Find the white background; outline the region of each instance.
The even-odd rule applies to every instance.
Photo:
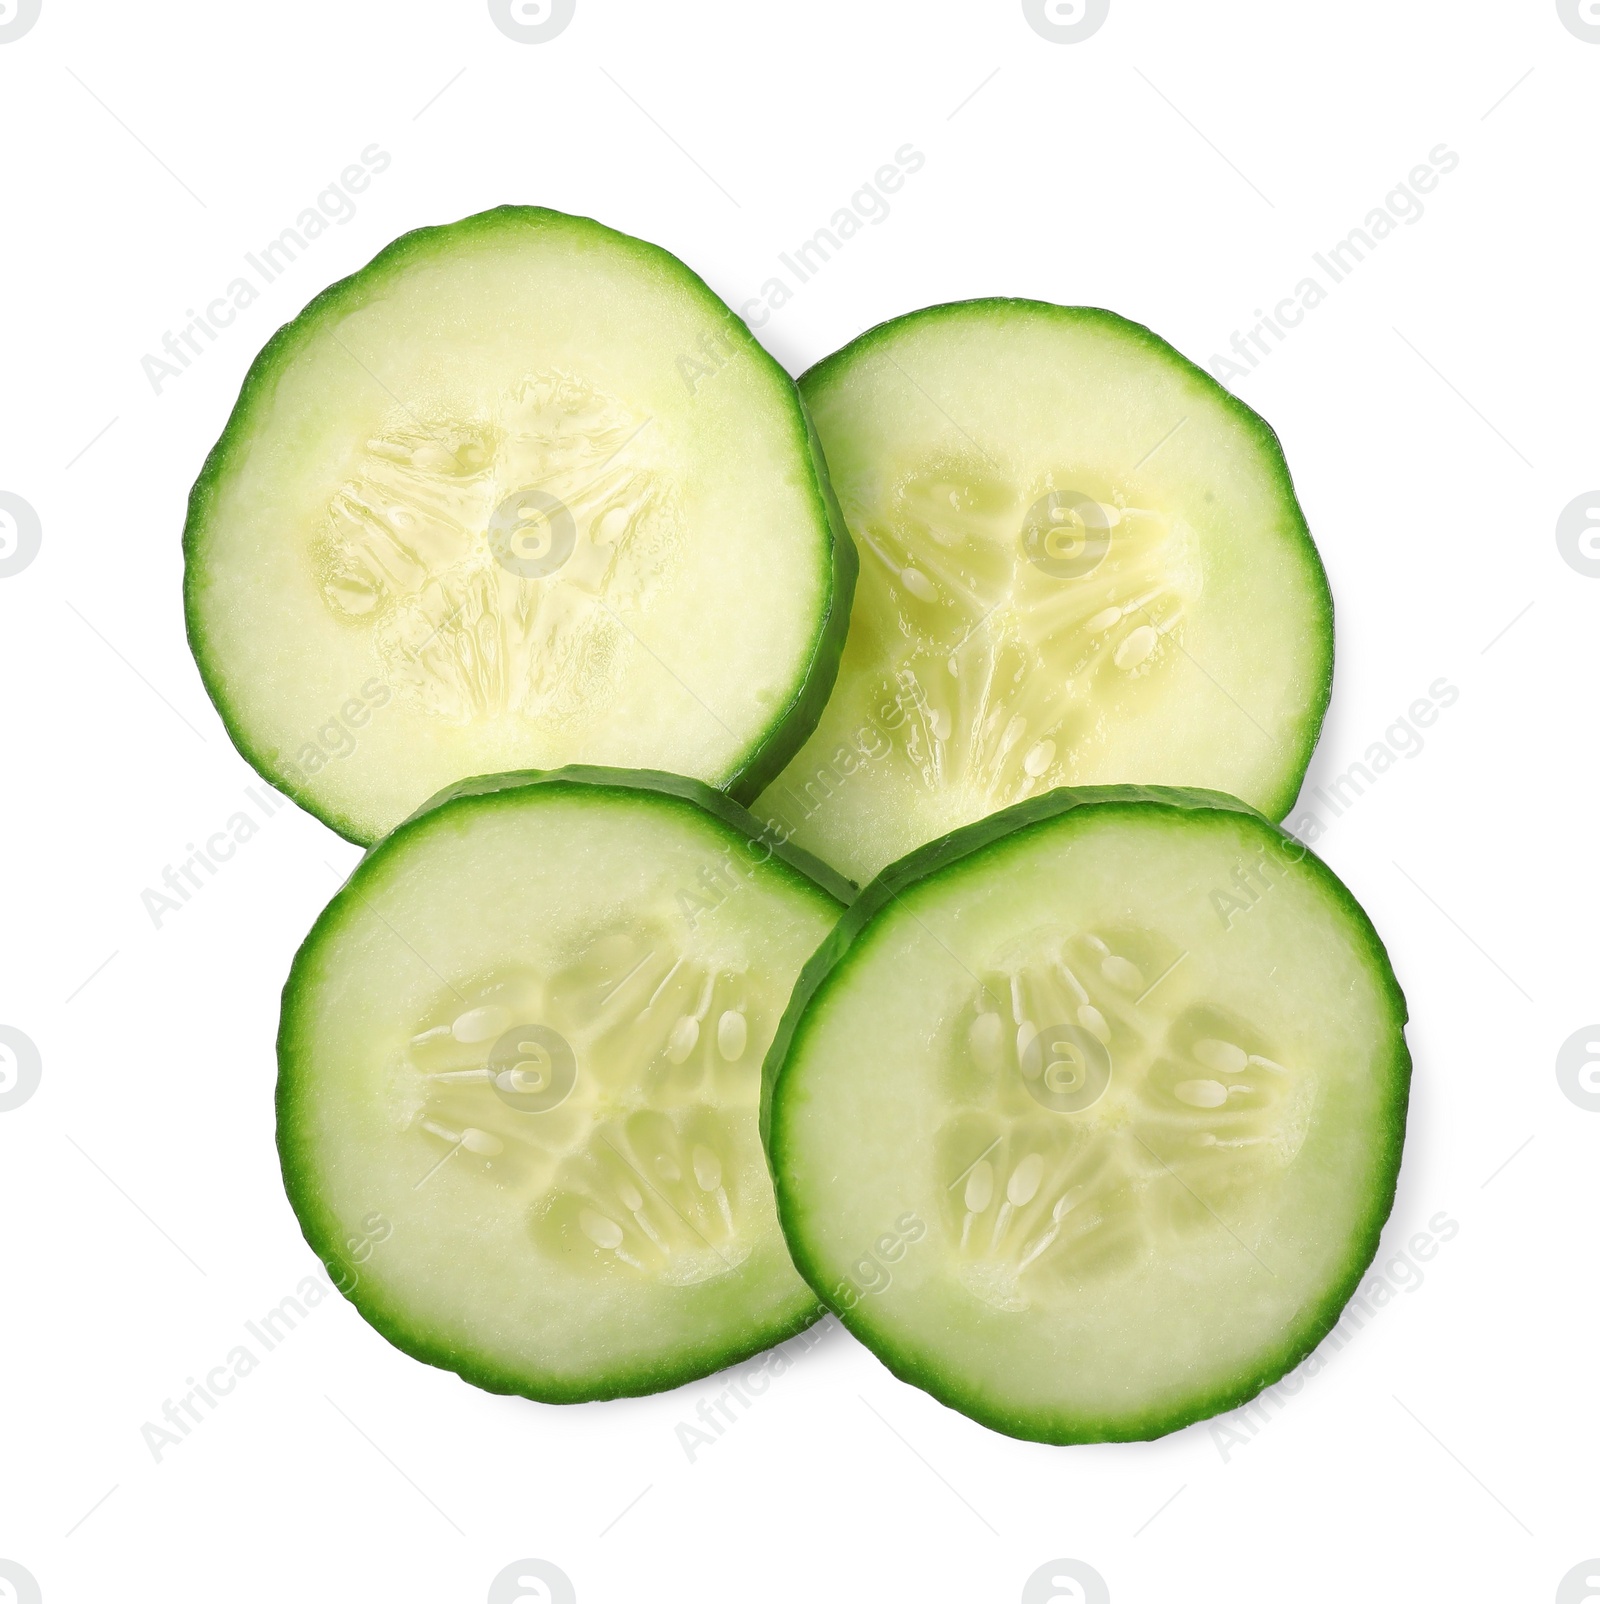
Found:
[[[582,1600],[1017,1600],[1037,1567],[1063,1556],[1096,1568],[1114,1600],[1555,1599],[1562,1576],[1600,1548],[1595,1228],[1600,1118],[1562,1095],[1553,1068],[1560,1043],[1596,1017],[1594,639],[1600,587],[1557,552],[1560,509],[1598,484],[1600,48],[1564,27],[1554,4],[1121,0],[1086,42],[1047,42],[1012,1],[771,5],[588,0],[553,42],[514,43],[478,3],[44,3],[37,26],[0,50],[0,485],[38,510],[40,555],[0,585],[0,670],[5,688],[0,1019],[39,1046],[40,1090],[0,1119],[0,1555],[32,1573],[44,1599],[483,1601],[497,1572],[525,1555],[560,1566]],[[1381,1264],[1442,1209],[1461,1229],[1362,1334],[1228,1456],[1205,1424],[1152,1444],[1061,1449],[1011,1442],[941,1408],[835,1330],[691,1465],[674,1433],[716,1380],[650,1399],[561,1409],[485,1395],[391,1350],[341,1299],[329,1299],[159,1465],[140,1429],[315,1267],[282,1195],[273,1143],[273,1031],[287,961],[357,851],[287,806],[184,909],[154,929],[140,893],[239,808],[252,774],[231,749],[186,652],[179,601],[184,497],[258,347],[314,294],[405,230],[514,200],[582,212],[667,246],[738,305],[908,140],[928,158],[892,204],[759,332],[795,373],[878,320],[927,303],[999,292],[1117,308],[1206,363],[1443,142],[1461,157],[1415,224],[1399,227],[1237,390],[1280,431],[1339,609],[1335,699],[1310,784],[1344,771],[1441,675],[1460,699],[1317,843],[1384,933],[1411,1005],[1416,1074],[1405,1166]],[[183,376],[154,393],[140,362],[375,141],[392,166]]]

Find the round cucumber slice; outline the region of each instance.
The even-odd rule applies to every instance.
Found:
[[[185,538],[188,635],[206,685],[236,745],[266,778],[353,841],[370,843],[444,785],[469,775],[577,762],[659,768],[695,776],[748,801],[779,771],[812,727],[835,679],[856,564],[795,386],[711,289],[668,252],[587,220],[539,208],[509,206],[399,238],[361,271],[322,294],[263,349],[191,495]]]
[[[870,885],[806,968],[767,1058],[763,1119],[782,1221],[795,1262],[821,1296],[894,1373],[986,1425],[1019,1437],[1055,1443],[1152,1438],[1246,1401],[1298,1363],[1333,1326],[1373,1255],[1393,1201],[1410,1085],[1404,1001],[1375,930],[1333,873],[1259,814],[1216,792],[1105,786],[1034,798],[912,853]]]
[[[1217,787],[1281,819],[1296,799],[1329,699],[1333,646],[1331,597],[1275,435],[1258,415],[1146,328],[1101,310],[992,298],[934,307],[879,325],[809,371],[801,380],[862,565],[839,684],[815,732],[756,809],[858,881],[926,840],[1056,786],[1128,782]]]
[[[452,788],[372,850],[320,917],[297,955],[285,989],[279,1041],[278,1140],[288,1194],[308,1241],[364,1316],[402,1350],[488,1389],[559,1403],[655,1391],[719,1369],[800,1329],[819,1311],[784,1250],[757,1130],[761,1061],[802,964],[840,913],[838,876],[760,837],[750,815],[704,785],[672,776],[576,768],[477,780]]]

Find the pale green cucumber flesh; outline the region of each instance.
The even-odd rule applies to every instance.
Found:
[[[368,844],[444,786],[467,775],[578,762],[684,772],[748,800],[782,767],[812,726],[833,682],[848,615],[855,560],[794,384],[704,283],[670,253],[589,221],[536,207],[505,207],[398,239],[365,268],[322,294],[263,349],[191,495],[185,539],[188,636],[207,687],[235,743],[264,776],[351,839]]]
[[[796,1264],[849,1328],[900,1376],[997,1430],[1050,1443],[1149,1438],[1246,1401],[1298,1363],[1332,1327],[1371,1259],[1394,1196],[1410,1081],[1403,1000],[1378,936],[1342,884],[1301,846],[1237,800],[1206,792],[1112,786],[1060,791],[1017,806],[913,853],[866,889],[806,968],[767,1059],[764,1125],[780,1213]]]
[[[838,685],[814,733],[755,809],[858,882],[919,844],[1005,806],[1063,785],[1147,783],[1220,788],[1281,819],[1295,799],[1328,702],[1333,651],[1331,598],[1276,436],[1260,417],[1146,328],[1104,311],[1010,299],[932,307],[873,328],[800,379],[862,566]]]
[[[842,908],[801,857],[758,838],[755,822],[727,798],[677,776],[573,768],[551,774],[490,777],[453,788],[373,848],[317,922],[297,956],[285,990],[279,1041],[278,1138],[287,1189],[308,1241],[361,1313],[399,1348],[490,1390],[560,1403],[655,1391],[719,1369],[800,1329],[818,1308],[785,1252],[757,1128],[761,1063],[801,966]]]

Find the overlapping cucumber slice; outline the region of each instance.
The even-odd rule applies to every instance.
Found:
[[[1277,439],[1261,418],[1147,329],[1108,312],[1011,300],[980,300],[917,311],[867,332],[801,378],[862,565],[839,684],[814,734],[756,807],[850,877],[862,881],[918,844],[1010,804],[1062,785],[1135,782],[1220,788],[1281,819],[1295,800],[1326,706],[1332,679],[1331,598]]]
[[[761,1062],[801,966],[841,912],[836,875],[758,837],[750,815],[702,785],[672,776],[576,769],[471,782],[453,789],[371,851],[307,936],[286,986],[279,1044],[279,1142],[287,1188],[308,1240],[367,1319],[404,1350],[491,1390],[562,1402],[648,1392],[700,1376],[782,1339],[812,1319],[817,1306],[784,1250],[757,1128]]]
[[[189,637],[208,688],[240,750],[267,778],[353,840],[370,843],[443,786],[469,775],[576,762],[660,768],[697,777],[748,800],[779,770],[811,728],[835,677],[855,566],[793,383],[707,285],[669,253],[585,219],[533,207],[507,207],[400,238],[365,268],[321,295],[262,351],[192,494],[185,540]]]
[[[796,1263],[849,1327],[900,1376],[998,1430],[1051,1443],[1151,1437],[1244,1401],[1295,1365],[1328,1332],[1371,1258],[1394,1195],[1410,1083],[1403,999],[1374,928],[1329,870],[1260,815],[1216,793],[1109,786],[1037,797],[915,852],[870,885],[807,967],[768,1057],[764,1119],[780,1213]]]

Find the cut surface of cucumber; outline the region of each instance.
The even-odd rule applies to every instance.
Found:
[[[1394,1197],[1410,1085],[1404,1001],[1375,930],[1333,873],[1263,817],[1215,792],[1105,786],[1037,797],[914,852],[868,886],[806,968],[767,1058],[763,1118],[782,1222],[796,1263],[820,1295],[894,1373],[989,1426],[1020,1437],[1055,1443],[1151,1438],[1245,1401],[1296,1365],[1331,1329],[1373,1255]]]
[[[838,685],[817,729],[755,809],[858,882],[919,844],[1010,804],[1063,785],[1149,783],[1220,788],[1281,819],[1296,798],[1328,702],[1332,669],[1332,601],[1276,436],[1260,417],[1146,328],[1104,311],[998,298],[932,307],[873,328],[800,379],[862,566]]]
[[[323,293],[263,349],[191,495],[185,538],[188,636],[207,687],[240,751],[269,780],[352,840],[368,844],[444,786],[469,775],[577,763],[656,768],[696,776],[747,801],[781,768],[811,728],[833,682],[848,616],[855,560],[794,384],[706,284],[668,252],[585,219],[534,207],[507,207],[401,237],[362,270]]]
[[[278,1141],[288,1193],[307,1239],[361,1313],[399,1348],[488,1389],[559,1403],[650,1392],[714,1371],[804,1327],[818,1309],[785,1252],[757,1130],[761,1062],[800,968],[840,913],[838,876],[760,838],[750,815],[704,785],[672,776],[574,768],[549,774],[490,777],[454,787],[372,849],[308,934],[286,983],[279,1039]]]

